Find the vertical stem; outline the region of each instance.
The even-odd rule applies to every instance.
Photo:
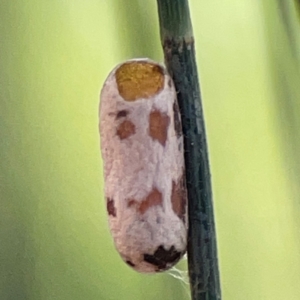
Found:
[[[188,263],[192,300],[221,300],[221,295],[218,265],[215,227],[213,210],[212,191],[205,128],[195,56],[194,41],[189,9],[188,0],[157,0],[160,24],[160,31],[166,66],[174,81],[178,94],[178,100],[181,113],[184,137],[186,174],[189,205]]]

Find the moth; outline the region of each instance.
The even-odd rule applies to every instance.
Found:
[[[177,94],[172,79],[163,66],[149,59],[132,59],[120,64],[114,68],[108,76],[103,86],[100,97],[99,122],[101,149],[104,166],[105,196],[110,229],[117,250],[124,261],[136,271],[146,273],[160,272],[169,269],[179,261],[186,251],[187,239],[187,194],[185,177],[183,139],[180,115],[177,100]]]

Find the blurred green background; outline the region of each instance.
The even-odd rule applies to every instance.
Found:
[[[131,57],[147,57],[163,61],[158,32],[158,21],[155,0],[61,0],[43,1],[0,0],[0,265],[0,300],[108,300],[127,299],[134,300],[189,299],[187,286],[167,273],[151,276],[137,274],[123,263],[114,249],[109,233],[103,196],[102,162],[100,157],[98,129],[98,99],[101,86],[108,73],[118,63]],[[299,190],[300,168],[300,57],[299,16],[293,1],[257,0],[191,0],[190,5],[193,21],[211,161],[223,296],[223,300],[300,300],[300,203]]]

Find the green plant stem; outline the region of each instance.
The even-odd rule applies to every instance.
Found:
[[[188,254],[188,265],[192,300],[217,300],[221,299],[216,240],[210,172],[204,120],[195,56],[194,41],[189,9],[188,0],[157,0],[158,6],[161,39],[167,68],[174,81],[178,96],[178,100],[182,118],[182,123],[184,136],[185,152],[186,177],[188,193],[189,215]]]

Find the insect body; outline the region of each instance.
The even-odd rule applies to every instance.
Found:
[[[178,262],[186,251],[187,235],[187,197],[184,174],[183,138],[181,128],[181,121],[177,103],[176,93],[172,80],[163,67],[155,62],[147,59],[134,59],[119,65],[111,72],[105,82],[101,92],[100,113],[100,131],[102,155],[104,164],[105,194],[110,227],[116,248],[125,262],[139,272],[159,272],[168,269]]]

